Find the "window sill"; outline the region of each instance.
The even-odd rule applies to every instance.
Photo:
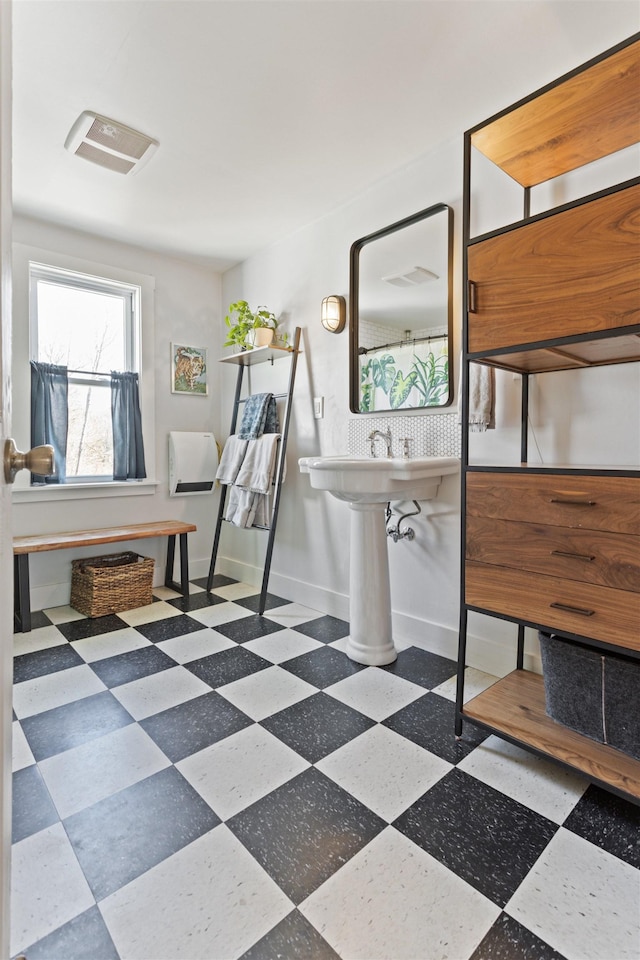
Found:
[[[13,503],[30,502],[57,501],[69,499],[73,500],[131,496],[153,495],[160,481],[146,479],[142,481],[89,483],[18,488],[12,490],[12,499]]]

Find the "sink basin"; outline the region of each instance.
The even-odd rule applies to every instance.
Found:
[[[350,514],[350,632],[345,645],[345,654],[358,663],[374,666],[389,664],[397,658],[397,652],[393,641],[385,516],[385,505],[388,501],[429,499],[435,496],[443,476],[459,471],[459,460],[453,457],[373,458],[346,456],[303,457],[298,462],[300,471],[309,474],[311,486],[329,493],[337,499],[348,503]]]
[[[410,459],[402,458],[373,458],[337,455],[331,456],[302,458],[298,461],[300,471],[309,474],[312,487],[330,492],[337,499],[353,503],[385,503],[391,500],[425,500],[434,498],[443,475],[454,473],[459,470],[459,459],[452,457],[422,456]]]

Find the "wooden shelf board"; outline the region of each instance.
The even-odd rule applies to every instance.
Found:
[[[471,136],[471,144],[524,187],[534,186],[616,152],[638,142],[640,135],[638,118],[640,114],[640,41],[635,41],[602,60],[587,67],[477,129]]]
[[[251,366],[257,364],[280,359],[293,353],[293,348],[270,345],[268,346],[255,348],[219,358],[219,362],[227,363],[244,366]]]
[[[525,344],[521,351],[486,353],[481,356],[474,356],[475,361],[504,370],[523,373],[537,373],[554,372],[619,363],[636,362],[640,361],[640,338],[635,332],[612,337],[605,337],[566,344],[560,346],[536,347],[527,350]]]
[[[640,762],[622,752],[592,740],[556,722],[546,715],[543,678],[528,671],[514,671],[467,703],[464,708],[464,716],[478,721],[494,730],[575,768],[586,775],[640,800]]]

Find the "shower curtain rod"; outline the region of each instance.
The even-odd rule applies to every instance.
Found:
[[[358,352],[361,355],[365,355],[369,353],[390,348],[391,347],[402,345],[414,344],[448,338],[448,333],[418,338],[410,338],[403,340],[396,341],[381,345],[368,348],[363,347],[359,347]]]

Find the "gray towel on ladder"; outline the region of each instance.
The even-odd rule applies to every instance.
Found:
[[[251,394],[245,401],[240,430],[237,435],[239,439],[248,440],[256,439],[264,433],[279,433],[279,425],[276,401],[272,393]]]

